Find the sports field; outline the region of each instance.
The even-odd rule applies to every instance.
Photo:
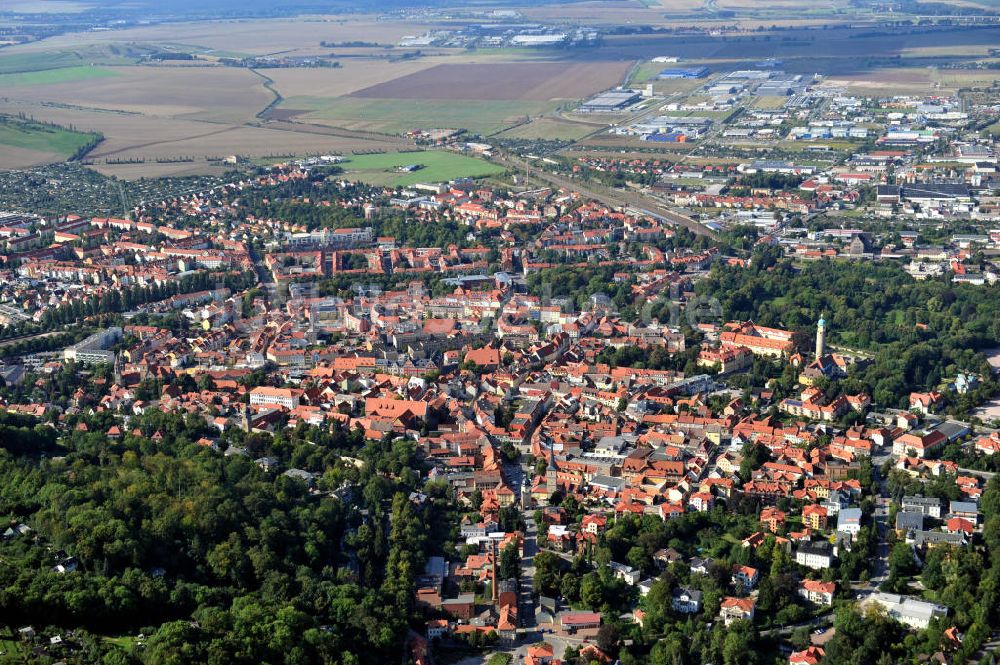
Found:
[[[401,186],[424,182],[441,182],[463,177],[483,177],[502,173],[505,169],[501,166],[476,158],[444,151],[419,151],[421,152],[391,153],[351,156],[341,166],[355,179],[373,184]],[[402,172],[397,169],[411,165],[420,166],[417,170],[410,172]]]

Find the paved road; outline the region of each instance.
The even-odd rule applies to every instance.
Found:
[[[993,478],[996,474],[992,472],[983,471],[961,468],[961,467],[957,469],[960,474],[973,476],[981,478],[988,481]]]
[[[874,522],[879,541],[876,552],[876,558],[871,567],[871,583],[880,583],[887,579],[889,571],[888,560],[890,549],[886,540],[891,527],[888,523],[889,505],[889,494],[887,484],[887,478],[882,476],[879,465],[873,460],[875,479],[878,486],[878,496],[876,500],[876,508],[874,514]]]
[[[807,627],[811,628],[815,627],[828,626],[831,624],[831,612],[809,620],[795,624],[778,628],[767,629],[760,632],[760,636],[777,636],[786,637],[790,635],[797,629],[803,627]]]
[[[272,274],[264,263],[263,256],[258,256],[256,248],[251,245],[249,247],[249,254],[254,266],[255,271],[258,279],[258,286],[264,290],[264,295],[268,303],[272,308],[278,306],[277,298],[278,294],[277,285],[273,278]]]
[[[522,627],[530,628],[536,625],[535,620],[536,604],[533,589],[535,570],[533,560],[538,551],[537,542],[537,528],[533,516],[527,511],[522,511],[526,525],[524,541],[524,555],[521,560],[521,566],[519,583],[520,599],[520,622]]]
[[[519,578],[519,621],[522,627],[533,627],[535,623],[535,599],[533,593],[533,583],[535,571],[533,560],[538,550],[537,541],[537,527],[535,523],[533,510],[522,508],[521,493],[524,479],[529,477],[530,469],[517,463],[505,462],[503,471],[509,486],[514,488],[516,504],[525,523],[523,555],[521,559],[521,566]]]

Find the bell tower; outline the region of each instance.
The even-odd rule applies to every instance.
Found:
[[[549,497],[558,490],[557,477],[557,469],[555,465],[555,458],[554,451],[550,448],[549,464],[546,470],[546,491]]]

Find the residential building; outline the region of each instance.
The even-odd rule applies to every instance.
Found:
[[[608,564],[615,577],[624,581],[631,586],[637,585],[641,577],[641,571],[630,566],[612,561]]]
[[[250,404],[253,406],[275,406],[291,410],[299,407],[302,391],[297,389],[268,387],[264,386],[254,388],[250,392]]]
[[[795,551],[795,559],[798,564],[814,569],[825,569],[830,567],[835,559],[836,553],[832,545],[827,541],[802,542]]]
[[[672,591],[672,606],[675,611],[685,614],[694,614],[700,611],[702,599],[702,591],[684,587],[680,587]]]
[[[828,511],[824,506],[817,504],[807,504],[802,511],[802,516],[803,524],[809,528],[816,530],[821,530],[826,529],[828,517]]]
[[[817,580],[803,580],[799,586],[799,595],[809,601],[821,605],[831,605],[836,588],[836,582],[824,582]]]
[[[793,339],[793,333],[783,330],[758,326],[749,321],[744,323],[727,323],[725,332],[720,333],[719,339],[724,347],[744,347],[748,349],[755,355],[779,358],[789,356],[794,348]]]
[[[931,497],[913,496],[904,496],[901,503],[902,511],[909,512],[918,512],[925,516],[940,519],[942,515],[942,508],[940,499]]]
[[[862,512],[860,508],[846,508],[839,511],[838,515],[837,530],[838,533],[848,533],[853,537],[857,535],[861,528]]]
[[[979,516],[979,509],[976,503],[965,501],[951,501],[949,505],[949,511],[948,516],[961,518],[970,521],[974,525],[978,524]]]
[[[789,657],[789,665],[818,665],[825,655],[824,648],[812,645],[803,650],[793,652]]]
[[[758,570],[752,567],[738,565],[733,567],[732,576],[732,580],[733,584],[740,587],[746,591],[753,589],[757,585],[759,578],[759,574]]]
[[[947,437],[939,431],[934,430],[923,432],[909,432],[896,438],[893,443],[893,455],[898,457],[907,456],[921,458],[927,457],[933,452],[947,443]]]
[[[895,528],[897,535],[904,536],[909,533],[923,530],[924,526],[924,515],[922,512],[907,510],[901,510],[896,513]]]
[[[742,620],[753,621],[755,613],[755,600],[751,598],[726,597],[722,602],[720,610],[719,617],[727,627],[736,621]]]

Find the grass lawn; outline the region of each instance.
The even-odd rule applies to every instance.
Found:
[[[498,652],[491,655],[487,661],[487,665],[509,665],[512,659],[512,655],[507,653]]]
[[[473,133],[489,135],[522,122],[526,116],[537,116],[556,107],[556,102],[511,100],[418,100],[378,99],[347,97],[326,98],[308,97],[290,97],[281,104],[283,109],[299,109],[311,111],[300,118],[355,130],[372,131],[391,134],[399,134],[414,129],[463,128]]]
[[[7,659],[11,659],[12,663],[19,656],[23,657],[23,654],[21,650],[22,646],[20,642],[13,639],[0,639],[0,658]]]
[[[627,85],[642,85],[648,82],[655,81],[660,71],[670,66],[669,64],[648,62],[644,62],[634,69]]]
[[[410,185],[421,182],[440,182],[462,177],[482,177],[502,173],[505,169],[501,166],[479,159],[449,152],[434,151],[377,154],[352,156],[341,163],[350,178],[373,184],[399,186]],[[409,165],[421,165],[418,170],[411,172],[397,172],[396,168]]]
[[[89,142],[93,138],[92,134],[74,131],[54,126],[24,120],[8,116],[0,116],[0,145],[4,145],[48,153],[53,153],[69,157],[78,149]]]
[[[773,110],[782,108],[787,101],[786,97],[767,96],[765,97],[756,97],[752,104],[753,107],[758,109]]]
[[[125,635],[124,636],[110,637],[105,637],[105,641],[118,647],[126,651],[130,651],[137,642],[137,637]]]
[[[54,84],[116,76],[120,75],[112,70],[98,67],[84,66],[74,66],[56,69],[0,74],[0,89],[10,86],[24,86]]]
[[[602,128],[596,126],[549,118],[540,118],[529,123],[523,124],[505,131],[498,135],[502,138],[569,140],[577,140]]]
[[[18,657],[24,657],[22,644],[15,634],[13,629],[8,628],[4,628],[0,630],[0,651],[2,654],[0,657],[4,662],[9,661],[13,662]]]

